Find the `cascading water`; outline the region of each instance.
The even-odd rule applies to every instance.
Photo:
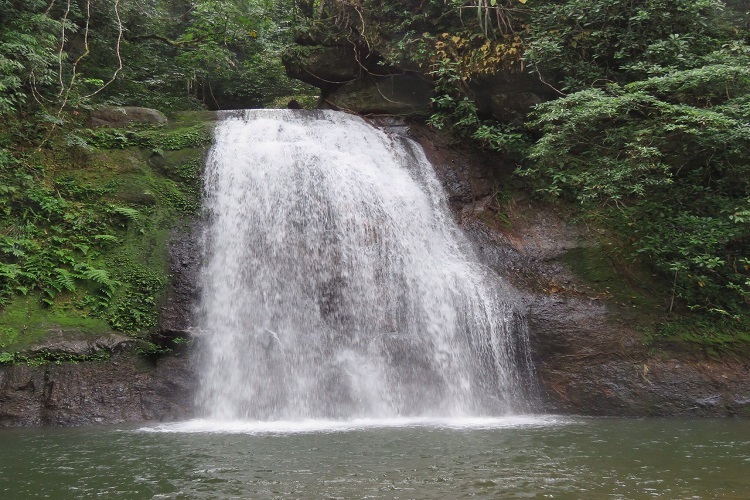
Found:
[[[523,344],[515,340],[524,323],[514,310],[511,292],[498,278],[473,260],[472,251],[448,211],[444,193],[420,147],[406,138],[374,128],[360,118],[331,111],[262,110],[227,114],[217,127],[216,140],[206,166],[206,206],[208,213],[199,322],[203,333],[203,377],[197,400],[205,418],[225,420],[273,420],[483,416],[506,414],[518,409],[521,384],[517,360],[524,357]]]

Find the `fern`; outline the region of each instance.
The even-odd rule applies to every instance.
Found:
[[[55,268],[55,272],[57,273],[57,278],[54,282],[58,290],[62,290],[75,291],[75,286],[74,277],[68,270],[61,268]]]
[[[114,289],[122,283],[112,278],[106,270],[94,268],[86,264],[75,266],[80,273],[81,278],[103,285],[102,292],[109,297]]]
[[[78,250],[85,255],[87,254],[90,248],[88,245],[81,243],[75,243],[74,245],[73,243],[73,248]]]
[[[4,278],[10,281],[15,279],[20,273],[20,267],[15,264],[8,264],[0,263],[0,277]]]
[[[131,207],[115,205],[111,205],[109,210],[113,213],[124,216],[127,219],[133,222],[137,223],[141,221],[142,215],[140,211]]]
[[[100,284],[107,285],[113,282],[106,270],[93,268],[89,268],[84,270],[81,274],[85,279],[93,281]]]
[[[115,236],[107,234],[100,234],[92,236],[94,237],[92,238],[99,241],[108,242],[117,242],[119,241]]]

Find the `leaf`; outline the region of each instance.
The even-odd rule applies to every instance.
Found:
[[[97,234],[99,235],[95,235],[92,237],[96,240],[108,242],[117,242],[119,241],[115,236],[107,234]]]
[[[102,284],[110,284],[112,281],[107,271],[102,269],[89,268],[82,272],[82,276],[86,279]]]
[[[55,271],[57,274],[57,278],[54,283],[54,286],[59,289],[64,289],[70,291],[75,290],[75,284],[73,280],[73,276],[66,270],[61,268],[56,268]]]
[[[141,214],[139,210],[130,207],[124,206],[112,205],[110,209],[113,212],[123,216],[132,221],[137,222],[141,220]]]

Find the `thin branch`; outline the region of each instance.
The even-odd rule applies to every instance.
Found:
[[[99,93],[113,82],[114,82],[120,71],[124,68],[121,52],[121,43],[123,36],[124,30],[121,18],[118,9],[120,0],[115,0],[114,6],[114,10],[118,26],[118,35],[116,45],[116,53],[118,60],[118,67],[114,72],[110,80],[103,85],[98,89],[92,93],[82,97],[81,99],[87,99]]]
[[[69,100],[69,96],[77,78],[77,68],[79,63],[90,54],[90,49],[88,41],[89,29],[91,14],[91,0],[87,0],[86,11],[87,16],[86,19],[84,31],[84,51],[74,62],[72,66],[72,71],[70,80],[65,91],[65,96],[60,106],[56,116],[60,117],[65,106]]]
[[[67,86],[63,79],[63,67],[62,63],[65,40],[65,26],[70,8],[71,0],[67,0],[67,8],[63,18],[63,28],[61,36],[62,38],[58,55],[59,67],[59,74],[61,89],[57,96],[62,97],[56,116],[59,119],[66,106],[69,101],[70,93],[74,87],[77,76],[77,68],[80,62],[90,54],[90,47],[88,41],[89,28],[91,16],[91,0],[87,0],[86,15],[87,13],[84,35],[84,52],[73,62],[71,77]],[[119,72],[123,67],[123,62],[120,49],[124,29],[118,10],[120,0],[115,0],[114,9],[118,25],[118,36],[116,46],[116,52],[119,64],[111,79],[94,92],[79,99],[83,100],[87,99],[99,93],[116,79]],[[47,143],[57,127],[57,120],[52,126],[38,147],[39,151]]]
[[[162,35],[154,34],[149,34],[147,35],[143,35],[128,37],[128,40],[132,41],[145,40],[156,40],[170,45],[177,48],[196,45],[201,43],[207,39],[209,35],[205,35],[191,40],[173,40],[166,37]]]
[[[71,6],[71,0],[68,0],[67,3],[65,12],[61,21],[61,25],[62,29],[61,32],[60,45],[58,53],[58,63],[60,90],[57,96],[62,96],[65,91],[66,86],[63,80],[63,56],[65,43],[65,39],[67,19]]]
[[[56,0],[51,0],[51,1],[44,13],[45,16],[48,16],[51,10],[55,4],[56,2]]]

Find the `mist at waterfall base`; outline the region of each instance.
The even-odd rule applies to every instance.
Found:
[[[196,400],[201,420],[185,425],[183,430],[207,428],[230,430],[257,423],[275,428],[284,421],[289,429],[346,425],[460,425],[507,425],[503,417],[525,411],[523,388],[528,366],[524,318],[516,311],[512,290],[497,276],[474,260],[471,247],[454,221],[441,186],[419,145],[400,134],[383,131],[354,116],[330,111],[261,110],[230,113],[218,124],[205,172],[207,223],[201,281],[202,297],[197,317],[200,332],[200,386]]]

